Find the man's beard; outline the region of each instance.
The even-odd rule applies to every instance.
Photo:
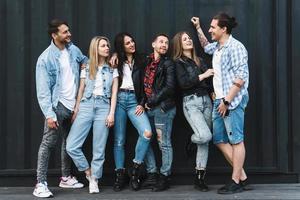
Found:
[[[60,41],[60,42],[64,44],[69,44],[67,43],[71,42],[71,38],[69,37],[67,38],[66,38]]]

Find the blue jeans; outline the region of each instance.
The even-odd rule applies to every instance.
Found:
[[[219,114],[217,110],[219,105],[221,101],[221,99],[217,99],[214,101],[213,110],[213,138],[214,144],[223,143],[237,144],[243,141],[244,139],[244,131],[243,133],[244,125],[244,117],[245,109],[247,105],[249,99],[248,95],[244,95],[240,103],[235,109],[229,110],[229,115],[224,117],[224,118]]]
[[[166,176],[170,175],[171,173],[171,169],[173,158],[173,150],[171,141],[171,137],[173,120],[175,116],[176,112],[176,107],[173,108],[165,112],[163,112],[159,106],[155,108],[148,111],[147,113],[149,117],[152,127],[153,132],[156,133],[156,136],[162,156],[162,165],[160,169],[160,173]],[[146,168],[148,173],[153,173],[157,172],[156,162],[153,150],[151,146],[152,145],[150,145],[147,153],[145,159]]]
[[[194,133],[191,137],[191,141],[197,145],[196,168],[197,169],[201,169],[206,168],[208,157],[209,142],[212,137],[211,131],[212,117],[211,118],[212,110],[212,104],[210,99],[208,95],[203,96],[199,96],[192,94],[183,98],[183,109],[185,117],[190,125],[194,132]]]
[[[57,117],[57,120],[60,126],[59,126],[58,130],[54,129],[50,129],[47,124],[47,120],[45,118],[44,126],[44,130],[41,144],[40,145],[38,153],[37,166],[37,181],[42,182],[47,181],[47,176],[48,166],[51,150],[60,146],[61,150],[61,166],[62,176],[69,176],[71,171],[71,159],[66,151],[66,139],[68,135],[70,129],[72,112],[64,107],[62,103],[58,102],[57,108],[54,110]],[[57,144],[58,138],[61,138],[61,144]]]
[[[135,148],[135,157],[133,160],[133,162],[140,164],[143,162],[146,152],[148,149],[150,138],[145,137],[144,134],[146,131],[151,133],[151,126],[148,118],[145,112],[138,116],[134,113],[138,104],[137,103],[136,98],[134,93],[128,92],[119,91],[117,99],[117,103],[115,115],[114,136],[114,157],[116,169],[120,169],[124,168],[125,156],[125,152],[124,147],[126,139],[126,132],[127,118],[128,116],[133,125],[137,129],[139,136]]]
[[[102,178],[103,166],[105,159],[105,149],[109,130],[106,126],[105,122],[107,117],[109,113],[110,107],[109,101],[107,98],[100,96],[85,99],[80,102],[79,111],[75,120],[72,125],[71,130],[67,139],[67,151],[73,160],[79,171],[84,171],[89,168],[89,164],[87,160],[82,151],[82,147],[85,140],[89,132],[91,127],[93,126],[93,156],[91,164],[91,168],[92,176],[97,179]]]

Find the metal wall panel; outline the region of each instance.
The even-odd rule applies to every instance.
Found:
[[[291,1],[290,16],[291,17],[290,24],[291,34],[289,35],[290,39],[289,42],[291,48],[290,51],[291,58],[289,63],[290,65],[290,81],[292,85],[290,89],[292,98],[289,103],[291,104],[291,111],[292,115],[291,120],[289,124],[291,129],[290,146],[293,150],[291,153],[292,162],[291,170],[300,173],[300,163],[299,159],[300,151],[300,133],[299,129],[300,119],[299,115],[300,111],[300,104],[299,106],[300,98],[300,84],[299,80],[300,74],[300,46],[299,48],[300,40],[299,36],[300,34],[299,20],[300,18],[300,1],[294,0]]]
[[[35,174],[37,152],[42,137],[43,117],[37,102],[35,88],[35,64],[38,57],[48,45],[50,41],[46,31],[48,21],[56,17],[65,19],[69,22],[74,42],[86,55],[91,38],[96,35],[105,35],[113,42],[114,36],[121,31],[127,31],[133,34],[137,42],[137,48],[140,52],[151,53],[151,41],[154,34],[162,32],[166,33],[172,37],[177,31],[186,30],[193,34],[193,39],[197,40],[196,33],[189,20],[193,16],[200,16],[203,29],[207,33],[212,16],[221,11],[225,11],[235,16],[240,25],[233,31],[233,35],[245,45],[249,54],[250,84],[249,88],[250,98],[246,116],[246,147],[247,151],[246,168],[252,173],[261,173],[298,174],[300,170],[300,164],[295,155],[299,153],[300,141],[297,130],[300,93],[297,80],[299,73],[300,56],[298,44],[299,26],[299,1],[293,0],[280,1],[238,0],[183,0],[130,0],[126,1],[118,0],[50,0],[46,1],[32,0],[0,0],[0,58],[1,62],[0,75],[0,88],[2,92],[0,99],[0,176],[19,174]],[[189,173],[193,171],[194,158],[188,158],[184,151],[184,147],[191,130],[185,119],[179,105],[177,115],[175,119],[173,135],[174,157],[174,173]],[[219,173],[228,172],[229,168],[219,151],[211,144],[208,167],[212,173]],[[127,163],[132,159],[136,137],[136,132],[129,122],[127,148],[128,152]],[[107,153],[105,167],[105,172],[112,172],[114,165],[112,153],[112,134],[110,134],[107,146]],[[49,167],[54,173],[58,173],[60,156],[59,149],[53,152]],[[89,136],[85,149],[88,155],[91,151],[91,141]],[[198,42],[195,42],[200,54],[204,56]]]

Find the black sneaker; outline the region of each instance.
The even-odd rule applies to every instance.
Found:
[[[231,194],[238,193],[243,191],[243,188],[241,184],[240,183],[238,184],[234,182],[236,181],[231,180],[229,183],[219,189],[218,192],[220,194]]]
[[[248,178],[244,180],[242,180],[244,181],[240,180],[240,184],[242,185],[244,191],[254,190],[253,189],[253,188],[250,184],[249,186]]]
[[[143,181],[142,186],[143,189],[147,189],[152,188],[156,185],[157,181],[157,173],[147,173],[147,178]]]

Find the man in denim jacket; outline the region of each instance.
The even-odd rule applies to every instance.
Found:
[[[84,185],[80,183],[70,174],[71,164],[71,160],[66,151],[66,138],[70,128],[73,110],[75,103],[78,88],[80,65],[87,63],[87,57],[83,55],[79,48],[71,43],[71,34],[67,22],[55,19],[49,23],[48,32],[52,40],[48,48],[39,56],[36,67],[36,80],[37,98],[41,109],[45,118],[44,128],[42,141],[39,148],[37,164],[37,183],[33,193],[36,197],[50,197],[54,195],[49,190],[47,186],[47,174],[50,152],[56,145],[57,140],[62,136],[61,153],[61,162],[62,176],[59,186],[65,188],[80,188]]]

